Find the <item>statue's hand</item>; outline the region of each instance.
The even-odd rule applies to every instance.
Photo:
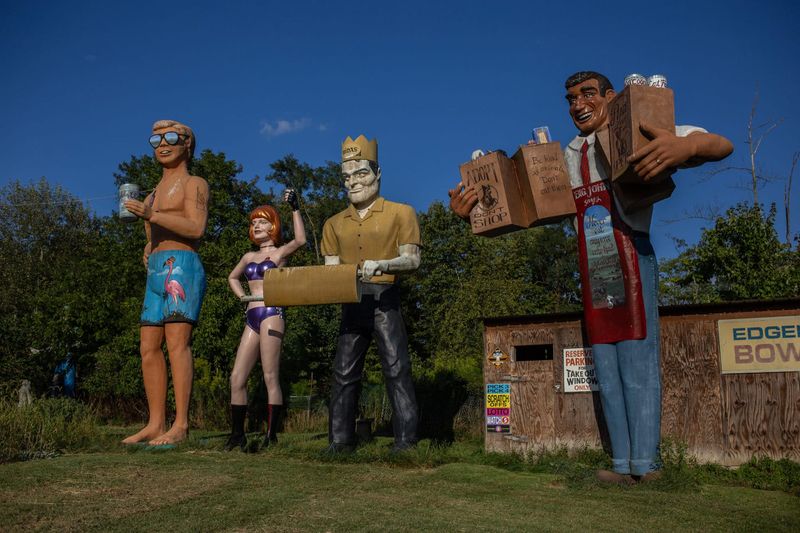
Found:
[[[125,201],[124,205],[127,210],[135,215],[140,218],[149,221],[153,213],[152,208],[148,205],[138,200],[130,199]]]
[[[382,275],[386,267],[385,262],[386,261],[365,260],[361,268],[361,277],[362,281],[367,281],[374,276],[378,276]]]
[[[641,132],[651,140],[643,147],[638,150],[628,158],[628,162],[634,164],[634,171],[646,181],[650,180],[670,168],[675,168],[684,163],[694,155],[692,142],[686,137],[677,137],[673,131],[651,126],[643,121],[640,125]]]
[[[283,197],[283,201],[289,204],[293,211],[299,210],[299,200],[297,192],[293,188],[289,188],[284,191]]]
[[[463,184],[463,182],[459,182],[455,188],[448,191],[450,199],[449,205],[451,210],[464,220],[469,219],[470,212],[478,201],[477,193],[472,189],[467,190]]]

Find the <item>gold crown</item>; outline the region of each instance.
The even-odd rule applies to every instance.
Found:
[[[377,140],[375,139],[368,141],[363,133],[354,140],[349,136],[342,142],[342,161],[357,160],[367,160],[378,163],[378,153]]]

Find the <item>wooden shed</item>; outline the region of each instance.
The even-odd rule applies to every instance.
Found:
[[[729,465],[739,465],[755,455],[800,460],[800,331],[800,299],[775,301],[756,301],[661,307],[662,435],[687,444],[689,453],[700,460]],[[598,392],[565,392],[564,367],[564,350],[587,347],[581,312],[533,316],[484,319],[484,382],[492,391],[510,393],[510,410],[504,426],[487,424],[485,443],[487,451],[506,452],[558,447],[601,446],[608,441]],[[726,345],[729,336],[742,346],[734,346],[737,368],[732,368],[726,353],[732,349]],[[758,339],[773,339],[778,335],[786,341],[778,351]],[[791,370],[781,371],[769,365],[770,357]],[[490,409],[489,388],[487,392],[487,423]],[[743,365],[749,361],[757,366]]]

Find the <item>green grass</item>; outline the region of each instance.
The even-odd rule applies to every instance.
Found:
[[[258,453],[222,452],[225,434],[194,432],[188,442],[168,451],[153,451],[141,446],[107,445],[103,452],[66,454],[50,459],[0,464],[0,530],[29,530],[136,531],[155,530],[196,531],[432,531],[557,531],[587,529],[594,531],[642,530],[767,531],[800,530],[800,499],[791,493],[737,486],[739,482],[684,462],[683,470],[668,463],[664,481],[627,488],[600,486],[593,480],[594,469],[605,464],[607,457],[593,449],[571,454],[560,451],[523,456],[483,454],[480,441],[460,442],[443,448],[424,441],[414,450],[394,457],[389,452],[391,441],[382,437],[358,449],[354,455],[329,457],[322,452],[328,442],[324,434],[282,434],[279,445]],[[104,442],[119,441],[131,428],[105,428]],[[669,482],[671,474],[689,482]],[[761,474],[776,467],[771,463]]]

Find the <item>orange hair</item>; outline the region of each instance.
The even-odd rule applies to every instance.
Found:
[[[252,221],[257,218],[263,218],[272,223],[272,228],[269,233],[269,235],[275,245],[280,247],[281,243],[281,225],[279,215],[275,208],[269,205],[262,205],[252,210],[249,215],[249,220]],[[249,238],[253,243],[258,244],[255,240],[252,224],[250,224],[249,231]]]

